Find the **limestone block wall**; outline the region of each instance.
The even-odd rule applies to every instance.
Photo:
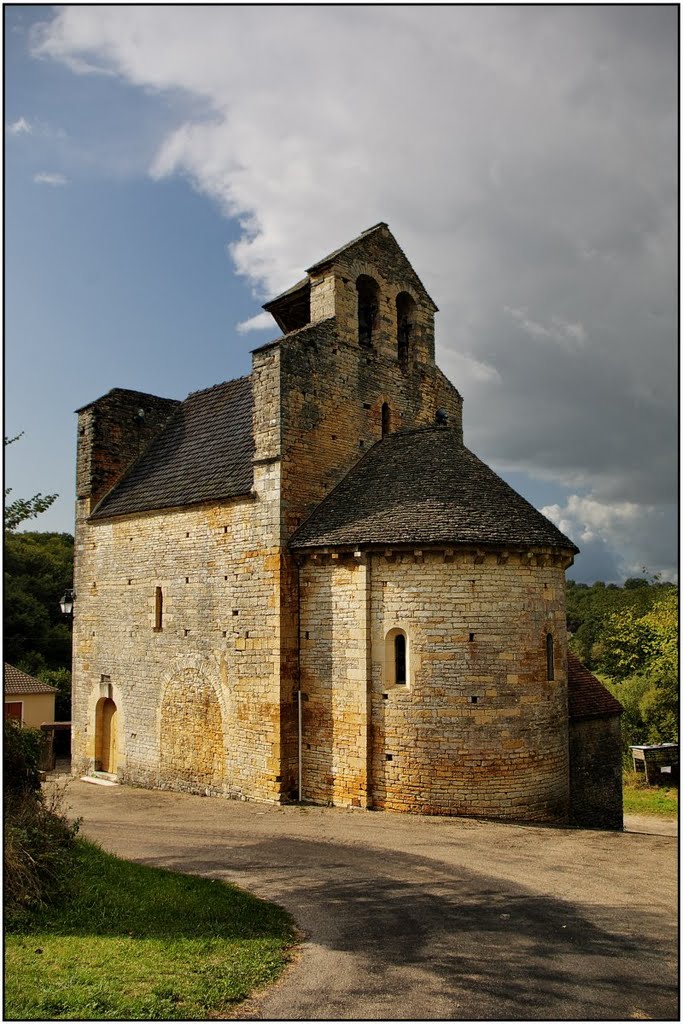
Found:
[[[94,768],[96,707],[106,685],[117,706],[118,773],[123,782],[275,800],[283,788],[280,769],[279,610],[280,555],[276,544],[261,543],[272,534],[272,506],[248,499],[225,503],[93,522],[79,530],[74,634],[73,733],[74,769],[81,772]],[[163,595],[162,629],[155,628],[156,587]]]
[[[288,335],[280,341],[283,474],[282,479],[283,535],[288,536],[375,442],[382,438],[382,405],[388,403],[392,431],[432,423],[437,408],[446,407],[453,423],[462,430],[462,401],[456,390],[433,363],[415,361],[406,369],[401,368],[394,352],[369,351],[340,338],[339,319],[333,318]]]
[[[303,705],[302,798],[318,803],[363,807],[368,807],[367,789],[370,663],[369,658],[369,566],[365,560],[332,558],[321,562],[310,560],[301,569],[301,686],[305,697]]]
[[[572,821],[584,827],[623,829],[622,750],[621,723],[619,714],[605,717],[570,720],[569,735]]]
[[[351,555],[335,560],[326,555],[302,565],[302,630],[302,685],[308,696],[304,731],[306,796],[348,805],[351,801],[347,781],[353,778],[359,751],[349,741],[351,726],[363,733],[365,691],[356,682],[355,633],[369,610],[371,641],[370,745],[367,778],[368,803],[371,807],[426,813],[490,816],[524,820],[559,820],[568,814],[569,788],[564,570],[562,559],[544,552],[499,554],[458,551],[375,553],[365,571],[370,594],[368,605],[363,590],[340,583],[360,572]],[[391,685],[386,635],[399,628],[407,636],[407,685]],[[554,680],[547,679],[546,633],[554,636]],[[334,725],[330,709],[341,711],[341,726]],[[362,804],[365,792],[360,784],[356,795]]]

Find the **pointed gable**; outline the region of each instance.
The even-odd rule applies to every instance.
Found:
[[[349,267],[360,261],[373,265],[389,279],[400,279],[412,285],[423,301],[427,303],[435,313],[438,309],[386,223],[380,222],[321,259],[306,270],[311,277],[318,277],[325,271],[333,267]]]

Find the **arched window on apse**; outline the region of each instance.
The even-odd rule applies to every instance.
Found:
[[[394,642],[395,674],[395,682],[397,685],[406,683],[406,635],[400,632],[395,635]]]
[[[411,337],[414,331],[416,305],[412,297],[406,292],[400,292],[396,299],[397,345],[398,361],[403,365],[407,364],[409,358]]]
[[[546,633],[546,658],[547,680],[551,681],[554,680],[554,650],[553,635],[550,633]]]
[[[155,589],[154,625],[154,631],[160,631],[163,629],[163,593],[161,587],[157,586]]]
[[[381,423],[382,437],[391,432],[391,410],[389,404],[385,402],[382,406],[381,413]]]
[[[375,280],[367,275],[360,275],[356,283],[358,302],[358,339],[361,346],[372,347],[379,305],[379,288]]]
[[[407,636],[404,630],[399,628],[393,628],[385,636],[385,681],[387,686],[401,685],[407,686],[409,674]]]

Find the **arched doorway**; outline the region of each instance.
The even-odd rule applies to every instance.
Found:
[[[115,702],[110,698],[101,698],[98,702],[96,710],[96,749],[95,753],[96,769],[107,773],[116,774],[117,770],[117,755],[118,737],[117,708]]]

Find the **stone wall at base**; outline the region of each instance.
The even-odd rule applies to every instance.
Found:
[[[570,720],[569,729],[571,799],[572,821],[584,827],[619,830],[623,828],[622,755],[622,741],[620,715]]]

